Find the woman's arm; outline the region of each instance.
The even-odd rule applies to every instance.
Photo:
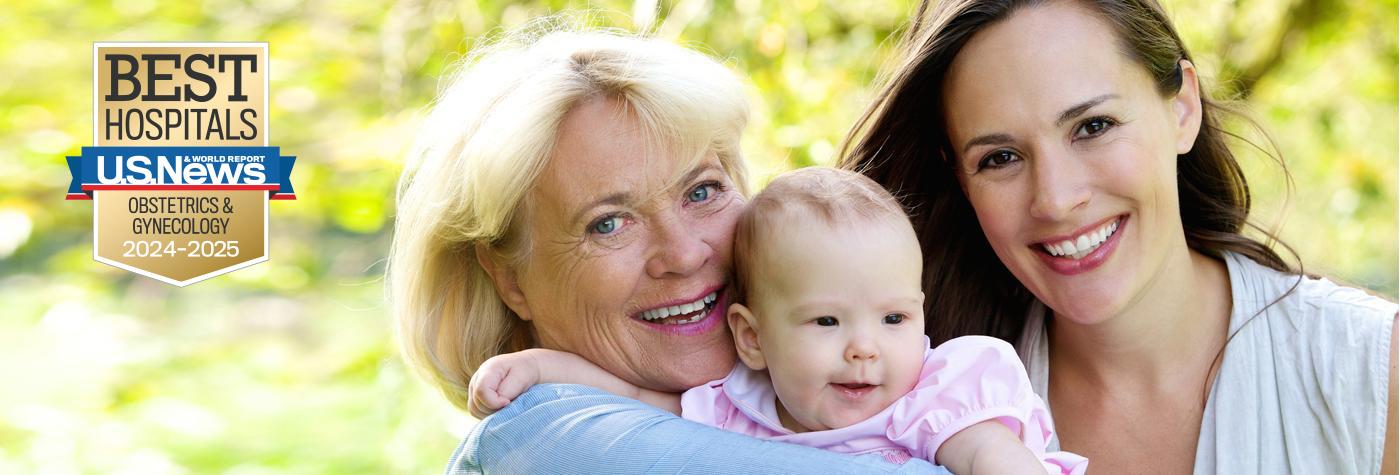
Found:
[[[656,391],[633,385],[575,354],[561,351],[537,348],[496,356],[489,359],[472,375],[469,391],[469,406],[473,415],[479,418],[488,416],[505,406],[534,385],[546,383],[579,384],[595,387],[614,394],[638,400],[676,414],[680,414],[680,395]]]
[[[691,422],[644,404],[594,388],[575,385],[544,384],[533,387],[501,411],[477,424],[454,455],[447,471],[448,475],[501,472],[521,473],[948,473],[924,461],[913,459],[903,465],[893,465],[877,455],[852,456],[806,447],[756,439]]]

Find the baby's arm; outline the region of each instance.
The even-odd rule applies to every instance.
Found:
[[[535,384],[548,383],[577,384],[592,386],[617,395],[632,398],[676,414],[680,413],[680,395],[656,391],[636,386],[614,375],[581,357],[572,353],[545,349],[529,349],[523,351],[495,356],[487,360],[472,376],[469,391],[469,407],[474,417],[483,418],[504,407]]]
[[[989,420],[975,424],[957,432],[938,448],[935,462],[946,467],[955,474],[1043,474],[1047,471],[1036,455],[1005,425],[995,420]]]

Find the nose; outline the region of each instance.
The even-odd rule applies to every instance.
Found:
[[[1034,194],[1030,212],[1033,217],[1044,220],[1056,221],[1065,219],[1075,210],[1088,204],[1092,196],[1092,191],[1089,185],[1089,170],[1082,158],[1064,150],[1053,150],[1048,153],[1042,153],[1038,160],[1032,160],[1032,171],[1034,183]]]
[[[714,249],[703,239],[703,235],[697,227],[700,223],[689,221],[680,216],[672,215],[659,217],[654,221],[651,251],[646,264],[646,270],[649,276],[658,279],[675,276],[688,276],[701,269],[714,255]]]
[[[870,337],[863,335],[854,335],[848,342],[845,353],[845,357],[847,361],[852,363],[871,362],[878,360],[879,356],[878,347]]]

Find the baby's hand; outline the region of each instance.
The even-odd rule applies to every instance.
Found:
[[[482,364],[472,376],[469,387],[469,410],[474,417],[483,418],[504,407],[531,387],[540,382],[541,372],[537,359],[533,357],[530,350],[500,355],[491,358]]]

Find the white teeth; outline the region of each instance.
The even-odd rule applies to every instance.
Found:
[[[1042,244],[1043,249],[1051,255],[1059,257],[1069,257],[1073,259],[1080,259],[1096,249],[1115,233],[1118,227],[1118,220],[1115,220],[1097,229],[1083,234],[1072,240],[1067,240],[1056,243],[1046,243]]]
[[[1076,252],[1076,246],[1074,242],[1066,240],[1060,243],[1061,254],[1070,254]]]
[[[712,292],[701,299],[693,302],[668,307],[649,310],[642,313],[641,317],[645,320],[649,321],[663,319],[671,316],[680,315],[691,313],[702,309],[717,299],[717,292]],[[705,316],[701,314],[682,321],[673,322],[675,324],[690,323],[699,320]]]

